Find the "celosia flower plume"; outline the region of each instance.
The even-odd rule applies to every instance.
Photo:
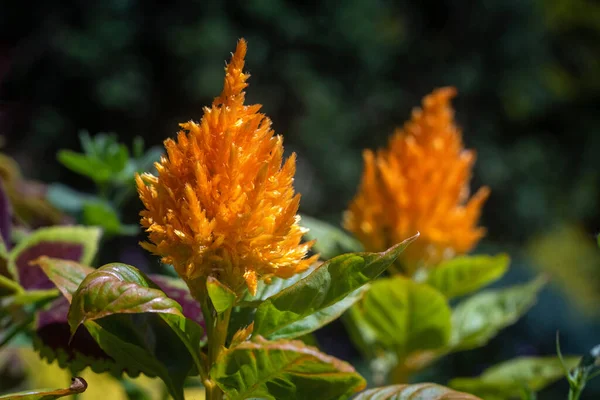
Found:
[[[300,195],[294,193],[295,154],[283,162],[283,137],[274,135],[269,118],[258,112],[261,105],[243,105],[249,75],[243,72],[246,42],[241,39],[227,67],[223,91],[204,112],[201,122],[182,123],[176,140],[168,139],[164,142],[166,153],[156,165],[158,177],[147,173],[136,177],[139,194],[146,208],[141,214],[141,223],[149,234],[149,242],[142,243],[143,247],[162,257],[163,262],[174,265],[179,275],[189,283],[198,278],[213,276],[238,292],[246,285],[255,294],[258,280],[275,276],[287,278],[306,269],[317,257],[305,258],[313,242],[300,243],[305,230],[299,226],[297,213]]]
[[[449,100],[456,94],[455,89],[447,87],[436,90],[424,98],[422,108],[413,109],[411,120],[395,132],[389,142],[388,148],[379,150],[375,153],[369,150],[364,151],[364,171],[360,188],[345,214],[344,226],[358,237],[368,251],[381,251],[419,231],[422,235],[401,254],[400,264],[410,274],[420,267],[430,267],[447,258],[470,251],[485,234],[485,229],[477,226],[481,208],[489,194],[489,188],[483,187],[469,200],[469,185],[472,167],[475,161],[475,151],[464,149],[460,132],[454,121],[454,113]]]

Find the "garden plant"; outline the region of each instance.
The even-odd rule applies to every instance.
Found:
[[[107,373],[125,385],[125,377],[152,376],[164,382],[166,396],[183,400],[190,386],[202,387],[206,399],[374,399],[469,400],[534,399],[536,391],[564,377],[571,388],[564,398],[579,399],[586,383],[596,375],[598,348],[585,355],[563,357],[557,342],[557,354],[540,357],[518,357],[488,368],[479,377],[454,377],[445,385],[419,381],[419,374],[448,354],[480,348],[530,310],[548,279],[545,275],[510,287],[485,288],[503,277],[511,264],[508,254],[469,254],[487,231],[478,225],[481,209],[492,192],[485,186],[471,194],[470,183],[476,151],[465,149],[450,100],[458,94],[452,86],[435,89],[415,108],[409,121],[393,133],[386,148],[364,151],[363,178],[353,200],[343,212],[343,226],[337,227],[298,213],[301,197],[294,189],[296,155],[284,155],[283,139],[257,104],[246,104],[245,93],[249,76],[245,69],[246,41],[241,39],[226,67],[223,90],[197,120],[181,123],[177,137],[165,139],[164,148],[144,151],[142,141],[137,139],[131,152],[112,135],[81,136],[84,153],[61,151],[57,157],[66,167],[95,181],[96,193],[84,194],[64,186],[46,186],[23,178],[16,163],[5,154],[0,157],[0,347],[6,350],[25,337],[44,360],[56,363],[74,377],[70,388],[36,388],[5,395],[1,399],[51,399],[84,393],[90,386],[78,373],[89,367],[96,373]],[[156,257],[164,273],[150,275],[116,259],[98,266],[96,254],[107,238],[138,234],[138,227],[123,223],[121,206],[136,190],[143,205],[140,214],[144,239],[140,245]],[[367,366],[360,369],[321,350],[312,333],[339,318]],[[36,187],[35,195],[22,193],[26,187]]]

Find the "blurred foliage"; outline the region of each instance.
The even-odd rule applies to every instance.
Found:
[[[600,311],[597,306],[600,301],[600,277],[598,273],[600,269],[600,255],[595,238],[584,231],[580,226],[566,225],[560,225],[553,229],[532,239],[527,248],[537,267],[552,274],[553,282],[569,294],[571,299],[584,311],[597,316]]]
[[[529,260],[552,274],[557,285],[578,296],[585,309],[590,310],[600,291],[597,270],[598,255],[587,245],[600,225],[600,115],[597,110],[600,104],[600,3],[582,0],[393,1],[382,0],[300,4],[289,0],[203,1],[110,0],[106,1],[42,2],[34,7],[24,3],[0,5],[0,140],[6,153],[15,157],[27,177],[94,191],[93,181],[59,166],[55,156],[59,149],[81,150],[77,139],[80,128],[96,132],[118,132],[119,143],[131,143],[137,135],[153,146],[177,131],[179,122],[201,118],[201,108],[218,94],[222,81],[222,61],[240,36],[248,39],[250,50],[247,65],[251,73],[249,101],[263,104],[277,132],[285,135],[286,150],[299,152],[296,188],[302,195],[302,212],[336,224],[357,186],[361,170],[361,149],[382,146],[395,126],[404,121],[422,96],[438,85],[457,86],[456,112],[468,146],[478,150],[474,186],[489,185],[493,194],[484,209],[482,224],[488,228],[487,246],[519,253],[526,242]],[[482,363],[540,350],[522,343],[557,329],[560,309],[564,325],[573,322],[574,312],[552,300],[543,315],[499,338],[476,363],[461,357],[460,374],[480,373]],[[134,237],[110,242],[105,261],[119,260],[147,268]],[[120,226],[137,224],[139,204],[132,196],[117,208]],[[102,203],[94,203],[79,217],[114,223],[113,213]],[[324,337],[323,343],[338,347],[348,342]],[[589,339],[598,323],[579,333]],[[573,338],[571,352],[577,352],[579,343]],[[324,336],[338,334],[326,329]]]

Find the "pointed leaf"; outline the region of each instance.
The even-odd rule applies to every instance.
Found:
[[[390,278],[381,279],[374,282],[371,289],[359,304],[360,313],[365,322],[373,329],[378,341],[386,348],[394,351],[400,355],[404,356],[416,350],[433,349],[445,346],[450,337],[451,327],[451,311],[444,296],[436,290],[428,285],[415,282],[400,275]]]
[[[299,224],[309,230],[304,236],[308,240],[317,240],[311,249],[315,252],[320,253],[322,259],[327,260],[344,253],[365,251],[362,244],[350,234],[339,228],[314,218],[302,215]]]
[[[234,332],[247,326],[254,321],[256,309],[262,302],[296,283],[310,274],[323,263],[317,262],[309,267],[308,269],[287,279],[273,277],[268,284],[263,280],[259,281],[256,294],[252,295],[246,290],[237,303],[232,311],[230,323],[230,333]]]
[[[502,329],[514,323],[534,305],[538,294],[545,284],[545,279],[537,279],[529,283],[496,290],[488,290],[473,296],[462,302],[452,312],[452,333],[449,345],[450,351],[473,349],[484,345]]]
[[[95,227],[73,226],[56,226],[36,230],[33,234],[22,241],[11,251],[8,266],[9,270],[18,280],[25,289],[49,289],[55,287],[38,265],[31,265],[31,262],[42,256],[58,258],[75,261],[85,264],[90,264],[97,251],[101,234],[101,230]]]
[[[236,300],[236,295],[233,291],[213,277],[208,277],[207,282],[207,288],[208,294],[214,307],[216,311],[220,314],[226,311],[231,308],[234,304]]]
[[[550,384],[564,377],[563,369],[558,357],[520,357],[494,366],[485,370],[478,378],[457,378],[450,381],[450,386],[458,390],[465,390],[485,398],[507,398],[518,397],[524,388],[533,391],[538,391]],[[568,369],[575,368],[581,357],[566,357],[565,362]]]
[[[277,335],[277,331],[285,328],[310,315],[323,310],[333,305],[378,276],[390,265],[394,262],[399,255],[418,235],[404,241],[381,253],[351,253],[336,257],[324,263],[308,276],[264,301],[256,310],[254,335],[261,335],[268,338]]]
[[[80,324],[88,320],[93,320],[115,314],[122,314],[143,313],[147,312],[173,314],[182,317],[181,307],[177,302],[169,298],[152,282],[136,268],[125,264],[113,263],[104,266],[94,271],[85,277],[77,290],[73,295],[68,316],[69,325],[73,334]]]
[[[507,255],[503,254],[495,256],[487,256],[483,255],[471,256],[462,256],[443,262],[431,271],[428,276],[426,282],[437,289],[448,298],[460,296],[473,292],[493,282],[498,279],[507,271],[510,260]]]
[[[421,384],[408,385],[404,384],[400,385],[395,385],[371,389],[364,391],[353,398],[353,400],[482,400],[477,397],[467,393],[458,392],[437,384],[431,383],[419,383]]]
[[[242,307],[258,307],[262,302],[303,279],[315,271],[318,267],[322,265],[322,262],[317,262],[308,268],[308,269],[289,278],[285,279],[276,277],[272,277],[269,283],[267,283],[263,280],[258,281],[257,291],[255,295],[251,295],[247,290],[237,304]]]
[[[69,388],[65,389],[42,389],[31,391],[27,391],[0,396],[0,399],[23,400],[51,400],[66,396],[75,395],[79,393],[83,393],[87,388],[87,383],[83,378],[77,377],[74,378]]]
[[[95,269],[70,260],[59,259],[43,256],[33,262],[38,265],[39,265],[45,274],[67,299],[71,303],[72,296],[77,290],[79,286],[86,276],[95,270]]]
[[[313,398],[322,400],[346,398],[350,394],[366,387],[366,382],[349,364],[320,352],[315,348],[307,346],[299,341],[267,341],[259,338],[256,342],[246,342],[224,351],[219,357],[209,373],[230,400],[240,400],[250,398],[273,399],[308,399]]]
[[[353,291],[346,297],[330,306],[309,315],[277,331],[269,337],[271,340],[280,339],[288,339],[299,338],[314,331],[340,317],[345,311],[362,298],[365,293],[369,290],[370,286],[367,284]]]

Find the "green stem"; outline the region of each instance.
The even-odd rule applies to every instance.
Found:
[[[582,387],[571,387],[570,391],[569,392],[568,400],[579,400],[581,394],[583,389]]]
[[[211,366],[215,364],[218,357],[225,348],[227,338],[229,322],[231,315],[231,308],[221,314],[217,313],[206,294],[202,303],[202,310],[205,316],[207,330],[208,344],[207,371],[210,371]],[[205,379],[203,376],[203,383],[205,387],[207,400],[219,400],[223,399],[223,392],[209,375]]]
[[[570,390],[569,391],[568,400],[579,400],[585,386],[587,379],[587,374],[582,372],[578,369],[574,377],[570,378],[569,381]]]

